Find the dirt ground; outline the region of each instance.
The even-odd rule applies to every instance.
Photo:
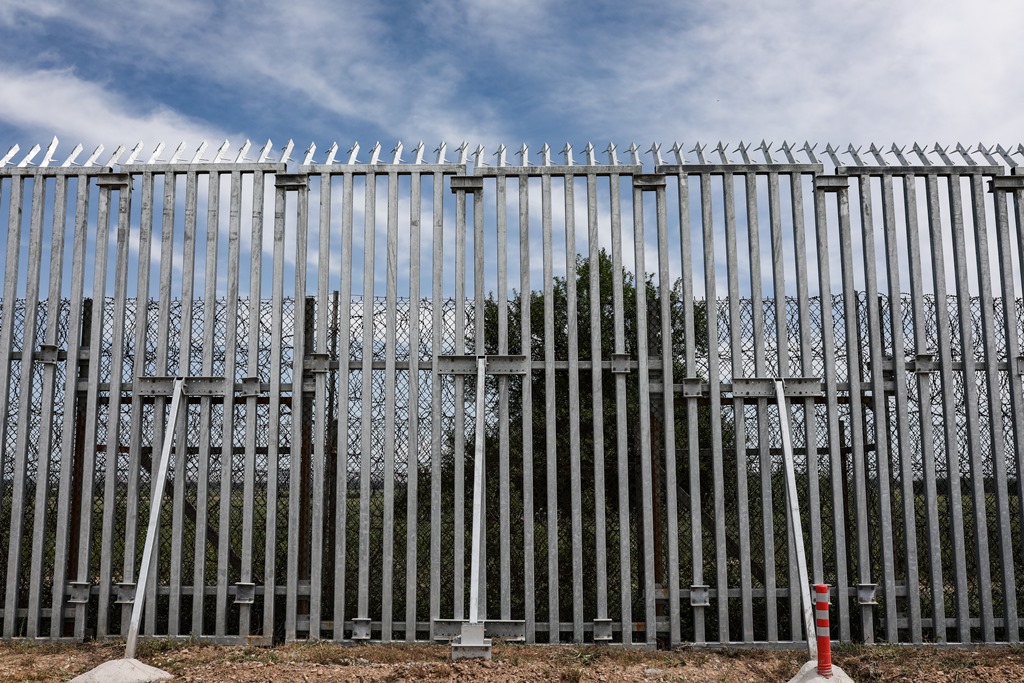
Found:
[[[184,641],[159,641],[139,644],[139,659],[175,674],[178,682],[302,682],[321,683],[347,681],[661,681],[711,682],[716,681],[784,682],[794,675],[806,657],[803,652],[755,650],[680,650],[669,652],[587,647],[495,644],[491,662],[451,662],[448,647],[423,645],[373,645],[351,646],[324,643],[266,648],[213,646]],[[878,646],[838,648],[833,658],[857,683],[926,681],[950,683],[1024,681],[1024,648],[937,649]],[[0,681],[65,681],[123,653],[123,647],[112,643],[72,645],[38,644],[15,641],[0,644]]]

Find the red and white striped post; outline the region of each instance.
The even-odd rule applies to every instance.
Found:
[[[827,585],[821,584],[815,584],[815,615],[817,646],[817,675],[827,679],[833,676],[830,645],[829,596],[829,589]]]

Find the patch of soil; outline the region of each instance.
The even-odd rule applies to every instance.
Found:
[[[184,640],[141,642],[138,654],[140,660],[173,673],[180,682],[270,682],[297,683],[431,681],[624,681],[684,681],[688,683],[789,681],[806,659],[804,652],[761,650],[711,650],[686,648],[670,652],[587,646],[535,646],[495,643],[492,661],[450,661],[450,648],[440,645],[348,645],[328,643],[295,644],[271,648],[214,646]],[[1017,648],[932,648],[843,646],[835,650],[833,658],[857,683],[927,681],[931,683],[1024,681],[1024,650]],[[116,643],[59,644],[18,641],[0,643],[0,681],[65,681],[123,653],[123,646]]]

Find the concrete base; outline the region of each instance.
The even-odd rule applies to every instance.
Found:
[[[464,622],[462,626],[461,634],[452,640],[452,657],[453,661],[461,659],[491,659],[491,639],[484,638],[485,626],[482,622],[476,623]]]
[[[173,675],[160,669],[145,664],[135,659],[119,659],[106,662],[93,669],[74,678],[70,683],[147,683],[172,679]]]
[[[790,679],[789,683],[853,683],[852,679],[840,668],[833,663],[832,670],[833,674],[831,678],[823,678],[817,674],[817,662],[812,660],[806,663],[800,670],[797,675]]]

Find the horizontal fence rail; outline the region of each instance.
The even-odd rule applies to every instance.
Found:
[[[780,410],[788,411],[811,584],[829,584],[837,607],[831,637],[844,642],[1020,643],[1024,506],[1024,284],[1024,182],[1013,151],[1001,147],[901,149],[770,146],[659,148],[581,152],[520,149],[514,166],[505,148],[438,147],[428,162],[421,142],[404,162],[401,143],[382,161],[379,143],[360,161],[358,144],[339,162],[337,145],[293,159],[291,142],[274,161],[270,142],[249,160],[250,145],[193,153],[117,149],[103,164],[101,147],[78,166],[81,145],[57,166],[56,141],[23,154],[17,144],[0,159],[0,219],[6,226],[0,325],[0,622],[3,638],[70,639],[123,637],[127,633],[150,508],[160,506],[160,528],[146,588],[142,635],[265,644],[298,640],[448,640],[469,615],[472,518],[483,515],[479,613],[490,635],[529,642],[780,644],[803,642],[800,579],[787,514]],[[184,378],[185,395],[163,500],[151,496],[175,378]],[[473,510],[473,471],[484,468],[481,508]],[[475,378],[479,356],[487,356],[483,400]],[[483,452],[475,450],[477,424],[484,424]]]

